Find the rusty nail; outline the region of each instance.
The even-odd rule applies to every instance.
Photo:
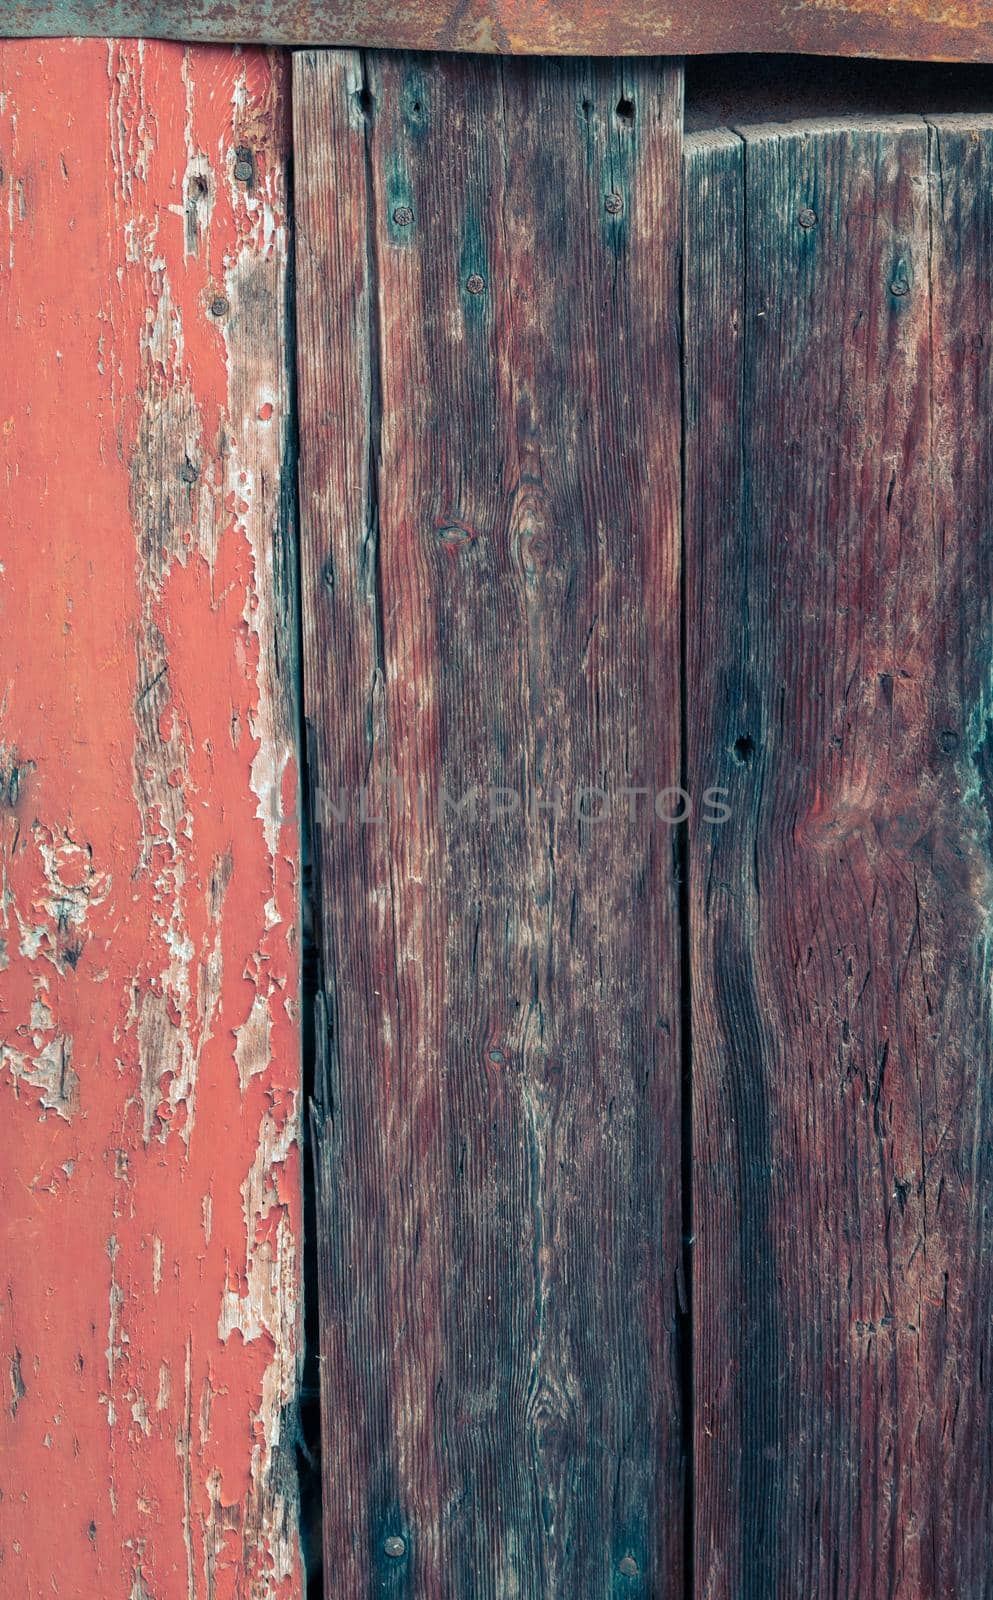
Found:
[[[797,220],[802,229],[811,229],[817,224],[817,216],[813,209],[806,206],[800,209]]]
[[[390,1536],[385,1539],[383,1548],[387,1556],[393,1559],[397,1559],[405,1555],[406,1551],[406,1545],[404,1539],[396,1536]]]
[[[402,227],[409,226],[413,220],[413,212],[410,206],[404,205],[398,205],[393,212],[393,220],[396,225]]]
[[[612,215],[619,215],[623,209],[623,201],[620,195],[616,193],[611,193],[605,197],[605,208],[608,213]]]
[[[210,308],[211,315],[218,318],[225,316],[230,309],[228,300],[222,296],[217,296],[211,301]]]
[[[473,273],[468,279],[466,283],[466,287],[469,293],[475,295],[482,295],[485,285],[483,277],[477,273]]]
[[[619,1564],[619,1569],[622,1574],[627,1577],[634,1577],[638,1575],[639,1571],[638,1565],[635,1559],[630,1555],[625,1555],[621,1560]]]
[[[895,278],[891,285],[891,291],[894,296],[904,296],[908,294],[910,286],[906,278]]]

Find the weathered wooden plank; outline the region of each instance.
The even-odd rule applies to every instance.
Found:
[[[4,1588],[20,1595],[283,1596],[300,1594],[292,1451],[298,1344],[298,875],[286,330],[286,70],[263,53],[79,41],[0,47],[1,273],[4,327],[2,614],[5,668],[0,689],[0,968],[0,1086],[6,1135],[2,1173],[2,1564]]]
[[[305,678],[312,737],[328,1024],[325,1100],[317,1115],[325,1392],[326,1582],[341,1594],[588,1595],[681,1593],[683,1523],[677,1284],[680,1256],[679,964],[672,829],[653,821],[652,795],[679,779],[679,395],[677,342],[681,76],[674,66],[545,63],[504,68],[476,60],[370,57],[316,54],[296,58]],[[596,787],[612,797],[606,821],[576,819],[575,795]],[[370,788],[367,822],[356,817],[356,790]]]
[[[428,0],[398,5],[395,0],[240,0],[236,7],[227,0],[0,0],[0,36],[132,35],[210,42],[250,41],[299,46],[331,45],[535,55],[694,55],[727,52],[777,52],[912,59],[987,61],[993,60],[993,10],[989,0],[937,5],[931,0],[837,0],[800,0],[789,6],[767,4],[767,0],[696,0],[693,5],[644,4],[642,0],[560,0],[553,6],[542,0]]]
[[[990,835],[988,775],[990,608],[990,124],[940,131],[904,123],[742,128],[741,137],[688,145],[686,262],[686,556],[690,783],[722,760],[732,816],[722,830],[691,829],[697,1590],[708,1597],[988,1595],[991,1133],[989,978]]]

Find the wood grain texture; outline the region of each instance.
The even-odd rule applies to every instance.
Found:
[[[672,833],[623,789],[661,790],[679,779],[679,395],[677,339],[681,76],[675,66],[547,63],[507,66],[469,60],[315,54],[295,58],[306,691],[312,738],[327,1014],[324,1101],[317,1114],[324,1335],[325,1584],[346,1595],[673,1595],[683,1593],[681,1425],[677,1375],[679,1233],[679,971]],[[576,819],[577,789],[609,791],[609,821]],[[369,786],[371,823],[357,820],[355,790]]]
[[[287,71],[263,52],[80,41],[0,47],[0,264],[5,380],[0,425],[3,481],[0,611],[5,660],[0,682],[0,1095],[6,1140],[0,1179],[0,1344],[2,1348],[0,1588],[21,1596],[270,1597],[300,1594],[293,1453],[298,1350],[299,1094],[294,616],[288,569],[286,278]]]
[[[686,174],[686,557],[690,779],[722,751],[733,816],[723,829],[692,831],[693,1173],[697,1592],[708,1597],[990,1595],[990,1216],[993,1194],[990,1050],[990,387],[991,124],[905,122],[757,127],[688,142]]]
[[[772,4],[767,0],[696,0],[692,5],[663,0],[447,0],[240,0],[236,6],[229,0],[0,0],[0,36],[133,35],[211,42],[247,41],[298,46],[331,45],[521,55],[687,56],[725,52],[777,52],[926,60],[993,61],[993,8],[989,0],[809,0]]]

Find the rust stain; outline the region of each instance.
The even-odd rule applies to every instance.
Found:
[[[976,61],[993,61],[993,5],[990,0],[802,0],[796,4],[758,0],[699,0],[692,6],[644,0],[573,0],[550,6],[546,0],[424,0],[416,5],[390,0],[258,0],[213,0],[191,7],[187,0],[0,0],[0,33],[12,36],[106,35],[155,36],[204,42],[256,42],[287,45],[357,45],[382,48],[522,54],[685,55],[730,52],[793,52],[847,56]]]
[[[6,665],[0,676],[0,1087],[11,1150],[2,1177],[0,1348],[8,1379],[0,1439],[13,1453],[19,1492],[6,1498],[4,1571],[16,1592],[289,1600],[301,1592],[291,1447],[299,1361],[299,1096],[296,793],[292,589],[286,575],[287,66],[262,50],[200,49],[160,43],[63,41],[0,44],[0,278],[8,312],[9,403],[0,422],[4,498],[0,606]]]

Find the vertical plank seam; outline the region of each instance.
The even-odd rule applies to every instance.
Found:
[[[302,1347],[299,1359],[299,1378],[294,1433],[297,1473],[297,1503],[301,1521],[300,1551],[304,1597],[321,1582],[321,1563],[314,1551],[323,1552],[323,1457],[318,1398],[316,1429],[310,1425],[310,1399],[319,1388],[319,1285],[317,1271],[317,1127],[328,1109],[325,1085],[317,1073],[318,990],[321,985],[319,875],[315,873],[313,776],[304,681],[304,584],[300,481],[299,351],[297,313],[296,135],[291,132],[286,176],[285,366],[287,390],[280,519],[286,550],[286,580],[289,587],[295,648],[296,750],[299,771],[300,857],[298,917],[301,932],[299,1025],[301,1069],[300,1127],[302,1203],[302,1234],[300,1256]],[[289,52],[288,87],[291,131],[295,129],[293,52]]]
[[[690,941],[690,846],[688,815],[676,832],[677,918],[679,945],[680,1060],[680,1216],[681,1234],[679,1264],[683,1292],[677,1297],[679,1368],[683,1470],[683,1589],[685,1600],[693,1600],[695,1585],[694,1562],[695,1522],[695,1419],[693,1289],[692,1251],[693,1243],[692,972]],[[686,355],[686,250],[685,109],[679,155],[680,164],[678,298],[677,304],[680,400],[679,465],[679,744],[680,788],[684,794],[689,793],[688,717],[689,713],[687,560],[686,555],[687,474],[686,444],[688,413]]]

